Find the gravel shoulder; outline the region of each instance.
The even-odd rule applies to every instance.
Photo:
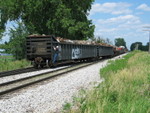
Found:
[[[100,69],[101,68],[107,65],[108,60],[103,60],[105,61],[100,61],[100,62],[90,66],[74,71],[59,77],[56,79],[46,83],[47,84],[41,84],[36,87],[32,88],[26,89],[26,91],[18,93],[18,94],[13,96],[10,98],[3,99],[5,98],[0,99],[0,113],[48,113],[55,112],[61,110],[63,106],[66,102],[70,102],[72,101],[72,97],[77,94],[80,89],[83,89],[93,87],[95,82],[99,83],[103,81],[100,77],[99,73]],[[112,59],[116,59],[120,58],[125,55],[126,54],[119,56]]]

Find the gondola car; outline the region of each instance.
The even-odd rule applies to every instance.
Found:
[[[50,67],[58,63],[63,63],[73,61],[80,61],[97,59],[103,57],[109,57],[114,55],[114,49],[112,46],[108,46],[96,44],[84,44],[72,43],[72,41],[70,40],[63,42],[62,40],[61,42],[57,40],[54,36],[48,35],[31,35],[27,37],[26,38],[26,55],[28,60],[32,61],[33,64],[35,68],[41,67],[48,66]],[[57,46],[59,50],[58,56],[55,62],[53,62],[55,53],[54,48]]]

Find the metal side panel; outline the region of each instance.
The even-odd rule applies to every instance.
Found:
[[[52,53],[51,48],[51,43],[52,37],[50,36],[35,36],[33,37],[27,37],[26,40],[26,51],[27,59],[31,59],[31,58],[33,59],[37,57],[41,57],[45,59],[50,59],[51,57],[51,51]]]
[[[113,48],[111,47],[99,46],[99,56],[108,56],[113,55]]]
[[[58,56],[58,60],[64,60],[79,59],[88,58],[92,57],[96,57],[97,55],[97,48],[96,46],[88,45],[83,45],[69,44],[60,43],[59,47],[60,49],[59,55]]]

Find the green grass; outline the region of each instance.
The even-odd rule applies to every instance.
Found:
[[[26,59],[22,60],[16,60],[11,56],[0,56],[0,72],[5,71],[17,69],[28,67],[30,66],[30,62],[25,60]]]
[[[102,83],[95,89],[86,93],[86,97],[85,95],[83,101],[77,102],[74,104],[79,108],[77,109],[72,109],[68,112],[75,113],[80,113],[78,112],[87,113],[150,113],[150,54],[149,54],[145,52],[132,52],[127,55],[122,59],[121,59],[114,61],[110,61],[110,64],[106,67],[100,70],[101,76],[106,80]]]

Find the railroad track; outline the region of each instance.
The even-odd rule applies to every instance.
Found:
[[[37,69],[33,67],[28,67],[26,68],[25,68],[13,70],[8,71],[0,72],[0,78],[3,77],[14,75],[19,74],[30,72],[32,72],[42,70],[48,69],[50,67],[46,67]],[[59,66],[60,67],[61,66],[65,66],[65,64],[62,65],[61,63]],[[66,62],[67,65],[71,64],[69,63],[67,64]]]
[[[3,77],[9,76],[13,75],[20,74],[24,73],[37,71],[47,69],[47,68],[36,69],[33,67],[30,67],[26,68],[19,69],[8,71],[0,72],[0,78]]]
[[[74,71],[81,68],[97,63],[98,61],[94,62],[80,64],[77,64],[72,66],[59,69],[58,70],[50,71],[43,73],[32,76],[19,79],[3,83],[0,84],[0,96],[7,94],[11,92],[13,92],[22,88],[32,85],[36,83],[38,83],[42,81],[50,79],[55,77],[69,72]]]
[[[12,75],[24,73],[29,72],[35,71],[38,70],[32,67],[30,67],[26,68],[19,69],[8,71],[0,72],[0,77],[11,76]]]

